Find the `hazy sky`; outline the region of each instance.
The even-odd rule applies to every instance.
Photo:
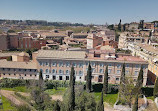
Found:
[[[113,23],[118,23],[121,18],[123,23],[128,22],[135,21],[139,21],[140,19],[144,19],[145,21],[149,21],[158,20],[158,0],[0,0],[0,19],[23,19],[21,20],[32,19],[45,20],[55,22],[53,21],[69,22],[76,23],[74,22],[80,23],[84,23],[88,24],[90,23],[101,24],[105,24],[106,22],[110,24]]]

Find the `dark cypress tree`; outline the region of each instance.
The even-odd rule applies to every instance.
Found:
[[[92,71],[91,66],[89,62],[88,70],[87,70],[86,83],[86,88],[87,92],[90,92],[91,91],[91,87],[92,83],[91,82],[92,77],[92,73],[91,69]]]
[[[121,18],[120,21],[118,25],[118,30],[121,31]]]
[[[132,111],[138,111],[138,93],[135,98],[135,102],[133,106]]]
[[[125,93],[124,95],[125,91],[124,93],[125,89],[125,62],[122,67],[122,71],[120,79],[119,93],[119,98],[120,102],[122,99],[124,102],[124,98],[123,100]]]
[[[39,83],[38,84],[40,89],[44,88],[43,87],[43,83],[44,85],[43,81],[43,77],[42,72],[41,70],[39,73]]]
[[[72,111],[73,111],[75,107],[75,86],[74,88],[75,84],[75,71],[73,66],[71,69],[70,82],[70,91],[69,104],[69,109],[67,110]]]
[[[141,89],[143,85],[143,68],[142,65],[137,79],[136,88],[136,92],[134,93],[139,93],[140,94],[141,93]]]
[[[102,90],[101,98],[99,102],[97,107],[97,111],[104,111],[104,107],[103,98],[103,92]]]
[[[156,78],[154,89],[153,94],[154,98],[158,97],[158,76],[157,79]]]
[[[103,90],[104,94],[107,94],[108,88],[108,66],[107,64],[105,72],[104,77]]]

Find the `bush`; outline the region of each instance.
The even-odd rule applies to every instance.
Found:
[[[24,105],[20,105],[22,106],[17,106],[17,111],[30,111],[32,110],[28,107],[30,106]]]
[[[13,88],[14,87],[21,86],[25,86],[26,82],[26,80],[17,79],[13,79],[3,78],[5,79],[1,79],[0,83],[0,87]]]

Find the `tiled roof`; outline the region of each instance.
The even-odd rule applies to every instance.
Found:
[[[25,69],[37,69],[36,64],[37,63],[31,62],[16,62],[4,60],[0,60],[0,68],[12,68]]]
[[[84,59],[85,57],[86,52],[82,51],[63,51],[49,50],[40,50],[38,53],[37,58],[56,58],[61,59],[59,58],[68,59]]]
[[[6,57],[14,55],[17,55],[21,53],[19,52],[20,53],[14,52],[8,52],[4,53],[0,53],[0,57]]]

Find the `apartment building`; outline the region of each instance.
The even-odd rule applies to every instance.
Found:
[[[158,77],[158,48],[148,44],[130,43],[132,44],[128,44],[128,49],[132,51],[132,55],[139,56],[145,60],[148,61],[149,65],[148,67],[149,71],[149,77],[148,77],[154,84],[156,77],[157,75]]]
[[[128,75],[133,78],[135,82],[136,81],[140,70],[141,65],[143,66],[144,74],[144,83],[142,84],[146,85],[147,78],[148,64],[146,61],[137,57],[125,55],[116,55],[115,53],[111,53],[102,51],[87,51],[89,52],[81,51],[65,51],[45,50],[40,50],[40,51],[33,53],[33,61],[37,63],[37,69],[42,71],[44,79],[55,80],[69,80],[70,78],[71,67],[74,66],[75,70],[76,80],[79,81],[85,81],[86,76],[88,67],[88,64],[91,63],[92,69],[92,81],[95,82],[103,82],[103,78],[106,67],[107,66],[108,66],[109,78],[109,83],[118,84],[120,81],[121,72],[123,63],[125,63],[126,67],[126,75]]]
[[[118,48],[127,48],[128,46],[128,44],[133,43],[147,43],[149,38],[150,37],[143,37],[138,34],[132,34],[125,32],[126,33],[121,33],[119,37],[119,38]]]
[[[38,74],[37,70],[36,63],[32,62],[17,62],[4,60],[0,60],[0,78],[6,78],[21,79],[38,79]]]
[[[8,48],[8,38],[7,34],[0,34],[0,50],[7,50]]]

